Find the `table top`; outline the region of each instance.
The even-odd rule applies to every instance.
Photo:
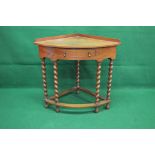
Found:
[[[120,41],[117,39],[109,38],[98,36],[94,36],[83,34],[70,34],[68,35],[55,36],[49,37],[36,39],[34,43],[37,45],[49,47],[67,48],[94,48],[107,47],[111,47],[116,46],[120,44]]]

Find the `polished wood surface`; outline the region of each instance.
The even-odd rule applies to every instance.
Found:
[[[90,38],[78,36],[74,36],[74,37],[61,38],[57,39],[45,40],[36,42],[36,44],[50,47],[67,48],[96,48],[103,47],[114,46],[118,45],[118,42],[110,41],[106,40],[102,40],[98,39]]]
[[[120,44],[120,41],[117,39],[96,36],[81,34],[72,34],[68,35],[65,35],[49,37],[36,39],[34,43],[37,45],[50,47],[67,48],[92,48],[107,47],[116,46]]]

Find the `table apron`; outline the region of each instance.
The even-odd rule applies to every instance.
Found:
[[[39,46],[39,54],[40,58],[48,58],[52,60],[96,60],[100,61],[107,58],[115,59],[116,55],[116,47],[107,47],[103,48],[89,49],[73,49],[55,48],[49,47]]]

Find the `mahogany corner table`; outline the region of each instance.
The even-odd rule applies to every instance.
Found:
[[[93,107],[95,108],[95,112],[98,112],[100,106],[105,105],[106,109],[110,109],[110,96],[112,80],[112,76],[113,60],[115,59],[116,55],[116,46],[120,44],[120,41],[117,39],[107,38],[99,36],[94,36],[83,34],[68,34],[70,35],[65,35],[48,37],[36,39],[34,43],[39,46],[39,55],[41,59],[42,73],[44,93],[45,103],[45,107],[48,107],[48,105],[55,105],[56,107],[56,112],[59,112],[60,108],[60,107],[71,108],[84,108]],[[59,93],[58,88],[58,63],[57,65],[58,60],[75,60],[77,61],[76,70],[76,86],[74,87]],[[96,94],[91,91],[87,89],[80,86],[80,60],[94,60],[97,62],[96,81]],[[74,91],[78,92],[82,91],[91,95],[95,97],[96,101],[93,103],[84,103],[80,104],[68,103],[63,103],[59,102],[59,98],[62,96]],[[100,95],[100,84],[101,64],[104,59],[109,59],[109,69],[107,87],[107,94],[105,98],[101,96]],[[53,63],[54,77],[54,96],[49,97],[48,95],[46,77],[46,67],[45,58],[49,58]]]

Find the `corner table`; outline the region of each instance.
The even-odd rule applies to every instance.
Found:
[[[100,106],[105,105],[106,109],[110,109],[110,96],[112,81],[112,76],[113,60],[115,59],[116,55],[116,48],[120,43],[121,42],[117,39],[109,38],[98,36],[94,36],[83,34],[68,34],[70,35],[65,35],[48,37],[36,39],[34,43],[38,46],[39,50],[39,55],[41,59],[42,74],[44,94],[45,103],[45,107],[48,107],[48,105],[55,105],[56,107],[56,112],[60,112],[60,107],[71,108],[84,108],[93,107],[95,108],[95,112],[98,112]],[[58,85],[58,60],[75,60],[77,61],[76,70],[76,86],[60,93],[59,94]],[[96,81],[96,93],[93,92],[87,89],[80,86],[80,61],[83,60],[94,60],[97,62]],[[93,103],[84,103],[80,104],[68,103],[63,103],[59,102],[59,98],[62,96],[74,91],[78,92],[82,91],[91,95],[95,97],[96,101]],[[104,59],[109,59],[109,69],[107,87],[107,93],[106,98],[100,96],[100,86],[101,64]],[[46,76],[46,65],[45,60],[46,58],[50,59],[53,63],[54,79],[54,96],[49,97],[48,94]]]

